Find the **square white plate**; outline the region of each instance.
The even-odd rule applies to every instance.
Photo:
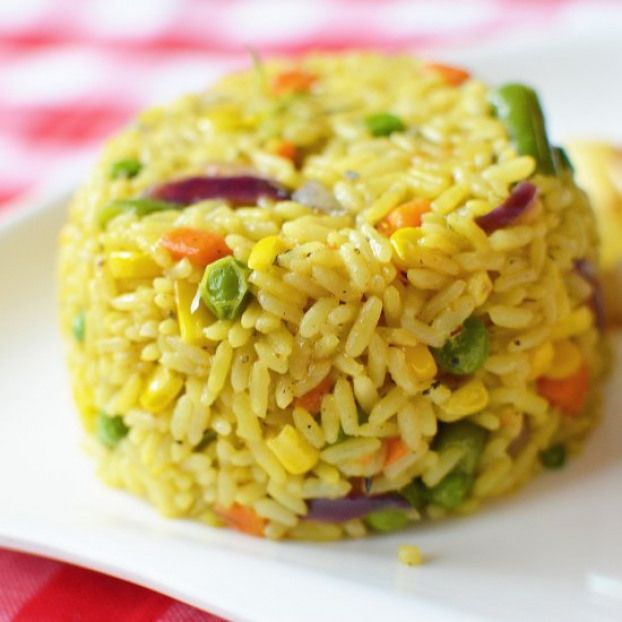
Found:
[[[622,619],[622,369],[619,365],[610,380],[604,422],[590,440],[584,453],[561,472],[545,474],[519,493],[494,504],[470,518],[423,525],[408,532],[365,540],[324,544],[272,543],[187,522],[160,519],[150,507],[124,493],[107,489],[94,478],[92,465],[80,450],[80,432],[69,396],[55,314],[54,265],[56,236],[64,216],[63,200],[43,199],[0,225],[0,545],[57,557],[143,584],[234,620],[288,622],[391,619],[395,621],[418,620],[573,621]],[[579,133],[622,137],[622,125],[614,125],[622,108],[622,90],[610,82],[611,63],[622,58],[620,44],[615,39],[506,49],[489,56],[464,53],[460,61],[478,68],[483,76],[492,80],[521,79],[539,87],[546,105],[556,139]],[[396,550],[399,543],[418,543],[430,560],[421,568],[408,568],[397,563]],[[622,339],[617,337],[616,349],[622,353]]]

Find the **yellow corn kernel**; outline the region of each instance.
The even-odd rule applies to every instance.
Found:
[[[203,331],[212,321],[212,317],[201,301],[193,312],[192,307],[192,302],[196,294],[197,286],[186,281],[177,280],[174,284],[175,299],[180,335],[183,341],[190,344],[200,344],[206,341]]]
[[[146,410],[153,413],[159,412],[166,408],[177,396],[183,388],[184,381],[181,375],[163,366],[157,366],[148,381],[146,387],[141,394],[140,399],[141,406]]]
[[[420,227],[404,227],[397,230],[391,235],[390,240],[391,245],[397,257],[399,263],[401,267],[414,267],[417,265],[414,253],[414,247],[418,241],[424,234]]]
[[[290,473],[294,475],[298,475],[303,474],[312,469],[317,463],[319,459],[319,451],[308,443],[298,432],[293,426],[288,424],[281,431],[277,436],[266,441],[266,443],[284,468]]]
[[[428,347],[424,344],[418,344],[414,346],[406,348],[406,362],[419,380],[428,380],[434,378],[437,373],[437,365],[435,360]]]
[[[139,252],[127,251],[114,251],[110,253],[107,263],[108,268],[113,277],[119,279],[146,278],[152,278],[161,274],[162,270],[147,254]]]
[[[586,305],[574,310],[566,317],[554,326],[552,332],[552,337],[558,339],[577,335],[589,329],[593,321],[593,316],[591,311]]]
[[[566,378],[577,372],[581,367],[583,363],[583,358],[581,352],[577,346],[569,340],[565,339],[555,343],[554,350],[554,355],[551,364],[544,375],[549,378],[556,379]]]
[[[423,562],[423,557],[421,551],[419,547],[414,545],[401,545],[398,549],[398,558],[401,563],[411,566],[421,565]]]
[[[442,406],[445,416],[439,417],[445,421],[454,421],[466,416],[480,412],[488,405],[489,399],[488,391],[481,380],[477,379],[473,379],[465,384],[454,392],[450,397]]]
[[[243,120],[239,113],[239,109],[232,105],[228,104],[212,105],[204,118],[210,126],[216,130],[226,131],[236,129],[244,124]]]
[[[530,358],[531,370],[529,378],[533,380],[534,379],[543,376],[549,369],[553,361],[555,350],[551,342],[550,341],[546,341],[531,352]]]
[[[250,269],[255,270],[265,270],[273,264],[278,254],[288,247],[285,243],[279,236],[273,235],[259,240],[254,246],[249,256],[247,264]]]

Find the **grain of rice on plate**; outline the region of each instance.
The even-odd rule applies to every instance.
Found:
[[[401,528],[411,521],[473,511],[485,499],[513,490],[544,467],[559,468],[596,421],[603,362],[600,294],[595,265],[597,245],[593,215],[563,150],[549,145],[536,93],[516,83],[492,89],[462,70],[403,57],[347,53],[265,63],[229,77],[210,90],[146,112],[107,145],[99,164],[74,199],[61,239],[60,268],[61,311],[75,398],[103,480],[149,499],[166,516],[185,516],[271,538],[333,539]]]

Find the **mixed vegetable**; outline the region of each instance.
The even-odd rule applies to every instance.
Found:
[[[458,375],[472,374],[482,366],[488,357],[490,346],[488,332],[484,322],[479,318],[472,316],[465,321],[459,333],[449,339],[442,347],[433,350],[434,357],[440,368],[447,372]]]
[[[125,424],[121,416],[111,416],[102,411],[97,414],[96,425],[96,437],[102,444],[111,449],[115,447],[128,433],[129,429]]]
[[[227,245],[223,237],[218,234],[203,230],[185,227],[174,229],[163,235],[160,240],[160,244],[169,251],[173,259],[178,260],[186,258],[195,266],[202,267],[233,253]]]
[[[512,224],[529,211],[534,204],[537,196],[537,190],[536,186],[529,182],[521,182],[513,188],[508,198],[501,204],[485,215],[480,216],[475,219],[477,224],[481,228],[487,233],[491,233],[497,230],[508,226]]]
[[[86,334],[86,315],[84,311],[80,311],[74,318],[72,324],[72,333],[76,341],[80,343],[84,342]]]
[[[97,216],[97,220],[100,227],[105,228],[111,220],[122,214],[130,213],[134,214],[140,218],[153,213],[175,209],[179,209],[179,205],[170,202],[148,198],[135,198],[129,199],[117,200],[109,203],[100,210]]]
[[[249,293],[248,277],[250,272],[244,264],[229,255],[209,264],[206,268],[199,286],[199,294],[206,306],[217,318],[230,320],[237,319],[242,313],[248,303],[250,292]]]
[[[536,92],[531,88],[521,84],[512,83],[503,85],[492,92],[491,101],[497,116],[506,127],[519,154],[532,156],[537,164],[537,170],[544,175],[554,175],[556,171],[552,148],[548,140],[543,112]]]
[[[366,125],[369,132],[374,136],[381,137],[388,136],[394,132],[400,132],[406,129],[404,122],[396,115],[386,112],[381,112],[370,115],[366,119]]]
[[[142,169],[142,165],[139,160],[132,158],[119,160],[113,163],[110,170],[110,175],[112,179],[118,179],[122,178],[129,179],[138,175]]]

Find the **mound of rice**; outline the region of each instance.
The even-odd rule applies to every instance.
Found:
[[[560,468],[596,421],[603,354],[593,215],[562,151],[549,146],[534,93],[521,86],[491,89],[462,70],[403,57],[351,54],[310,56],[296,61],[273,61],[228,77],[210,90],[146,112],[108,144],[95,171],[74,198],[61,238],[60,273],[61,314],[75,399],[103,481],[149,499],[166,516],[184,516],[270,538],[336,539],[401,528],[412,521],[474,511],[483,500],[511,491],[545,467]]]

